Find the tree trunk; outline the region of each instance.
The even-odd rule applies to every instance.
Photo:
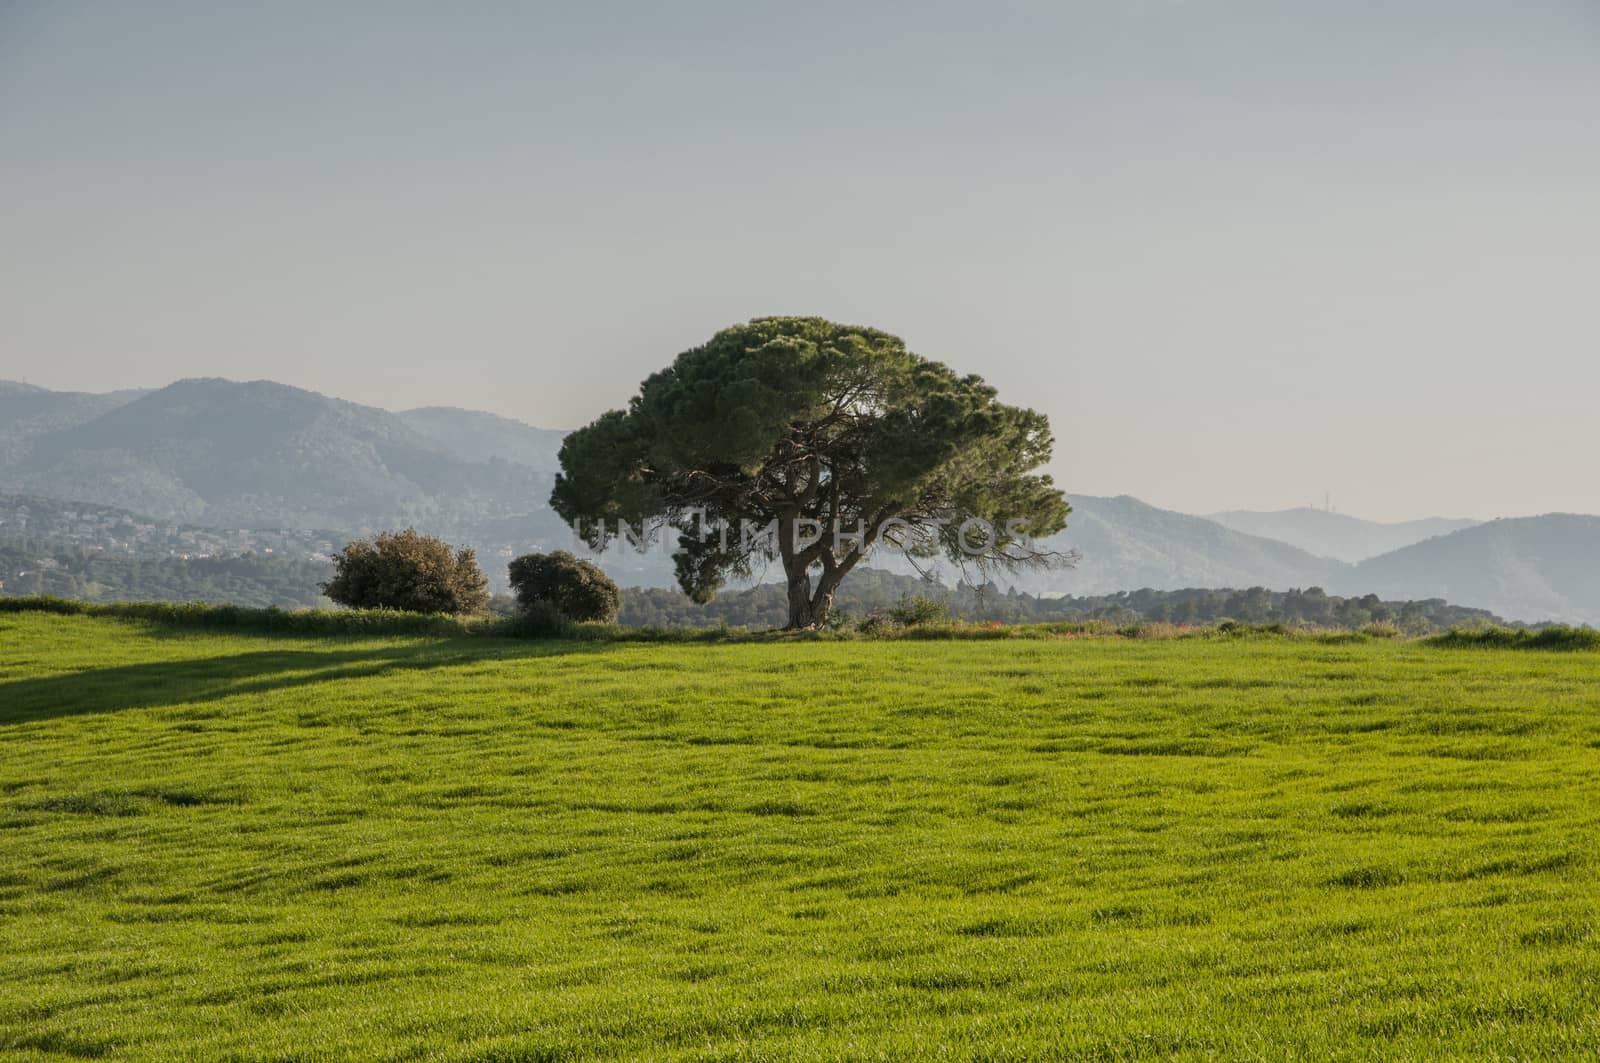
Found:
[[[808,569],[790,574],[788,585],[788,630],[816,629],[825,625],[831,612],[835,593],[847,570],[825,560],[823,572],[819,574],[814,591]]]
[[[846,571],[828,562],[819,578],[816,589],[811,600],[812,622],[814,626],[820,627],[826,624],[830,615],[836,590],[843,578]]]
[[[814,628],[819,628],[825,625],[831,612],[834,592],[830,591],[820,591],[814,595],[810,603],[810,620],[808,626]]]
[[[810,578],[805,565],[800,565],[797,571],[789,571],[788,576],[788,620],[786,630],[802,630],[816,627],[820,622],[814,611]]]

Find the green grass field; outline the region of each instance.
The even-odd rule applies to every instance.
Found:
[[[90,617],[0,614],[0,1056],[8,1058],[543,1060],[1593,1058],[1600,1054],[1600,654],[1274,638],[1145,641],[1110,639],[693,644],[521,643],[481,637],[308,640],[175,629]]]

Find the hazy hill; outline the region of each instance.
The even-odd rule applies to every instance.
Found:
[[[1458,604],[1485,608],[1511,619],[1528,621],[1559,620],[1600,625],[1600,517],[1563,514],[1496,520],[1394,551],[1356,566],[1342,584],[1348,592],[1375,593],[1385,597],[1442,597]]]
[[[413,522],[442,530],[468,528],[476,521],[536,514],[544,522],[548,476],[526,466],[503,460],[465,460],[411,426],[399,415],[276,383],[186,380],[109,405],[96,416],[85,416],[81,398],[64,404],[55,392],[12,395],[35,425],[65,407],[75,412],[62,426],[30,435],[0,468],[0,488],[111,505],[154,516],[215,525],[362,528]]]
[[[1050,541],[1058,549],[1076,549],[1082,558],[1074,570],[1026,574],[1016,581],[1021,590],[1066,592],[1077,596],[1143,588],[1167,590],[1191,587],[1266,587],[1279,590],[1330,585],[1349,569],[1339,561],[1314,555],[1292,545],[1235,531],[1205,518],[1160,509],[1130,497],[1071,496],[1073,511],[1066,531]]]
[[[1354,564],[1315,555],[1276,540],[1243,534],[1206,519],[1161,510],[1130,498],[1072,498],[1075,511],[1059,541],[1084,555],[1076,571],[1027,575],[1019,581],[1020,590],[1063,590],[1077,595],[1109,593],[1116,590],[1262,586],[1274,590],[1319,586],[1330,592],[1357,597],[1373,594],[1388,600],[1443,599],[1455,605],[1485,609],[1512,620],[1535,622],[1554,620],[1600,625],[1600,517],[1556,514],[1539,517],[1497,520],[1426,539]]]
[[[144,391],[123,391],[99,394],[78,392],[56,392],[12,381],[0,381],[0,470],[21,459],[27,452],[33,440],[42,434],[79,425],[139,397]]]
[[[1466,519],[1432,518],[1396,523],[1376,522],[1307,507],[1272,512],[1232,511],[1210,514],[1209,519],[1239,532],[1286,542],[1314,554],[1354,563],[1431,538],[1474,526],[1479,522]]]
[[[518,463],[554,475],[559,468],[558,454],[567,430],[537,428],[520,421],[484,412],[451,407],[423,407],[401,412],[398,416],[413,429],[458,458],[476,461],[497,458]]]

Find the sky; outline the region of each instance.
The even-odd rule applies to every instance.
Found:
[[[1004,398],[1048,413],[1057,439],[1053,471],[1070,494],[1129,494],[1187,512],[1323,504],[1373,519],[1600,511],[1596,456],[1600,350],[1600,5],[1590,0],[1140,0],[992,3],[272,3],[117,4],[0,0],[0,377],[72,391],[158,386],[183,377],[267,378],[394,410],[433,403],[485,409],[547,427],[575,427],[628,400],[643,377],[728,324],[767,314],[816,314],[893,331],[919,353],[986,377]]]

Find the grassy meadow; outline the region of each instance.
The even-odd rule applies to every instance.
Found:
[[[97,617],[16,612],[0,621],[0,1058],[546,1061],[565,1060],[1520,1059],[1600,1057],[1600,653],[1301,638],[652,643],[524,642],[478,636],[301,637],[209,631]]]

